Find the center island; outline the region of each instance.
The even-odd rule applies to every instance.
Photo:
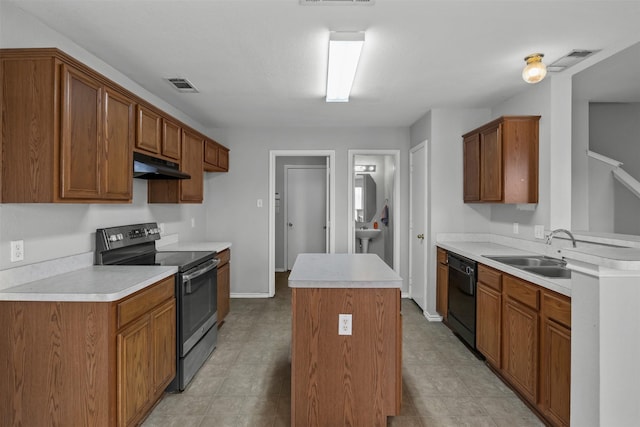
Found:
[[[299,254],[289,276],[289,286],[292,290],[292,367],[291,426],[386,426],[388,417],[400,413],[402,384],[401,373],[402,326],[400,301],[402,278],[375,254]]]

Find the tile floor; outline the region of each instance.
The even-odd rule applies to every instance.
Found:
[[[289,360],[290,322],[290,294],[286,273],[278,273],[276,280],[276,297],[271,299],[232,299],[231,311],[220,331],[217,348],[183,394],[166,394],[144,423],[143,427],[225,427],[229,426],[282,427],[290,425],[290,364]],[[389,418],[388,425],[401,427],[488,426],[523,427],[544,425],[481,361],[477,360],[451,332],[447,327],[438,322],[428,322],[412,300],[402,299],[403,325],[403,404],[400,416]]]

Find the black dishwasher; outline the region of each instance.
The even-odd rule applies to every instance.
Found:
[[[450,328],[469,346],[475,350],[476,311],[476,279],[477,263],[474,261],[461,256],[449,253],[448,258],[448,323]]]

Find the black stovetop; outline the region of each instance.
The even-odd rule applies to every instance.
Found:
[[[171,266],[178,266],[180,272],[186,271],[210,259],[214,258],[215,252],[197,251],[190,251],[168,252],[159,251],[152,253],[148,253],[119,261],[115,265],[148,265]]]

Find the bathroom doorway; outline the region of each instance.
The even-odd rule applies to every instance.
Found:
[[[312,213],[314,224],[319,219],[325,223],[320,225],[320,233],[325,240],[321,244],[323,252],[331,253],[335,252],[335,231],[333,225],[335,221],[335,177],[333,172],[335,168],[335,150],[270,150],[269,180],[269,235],[268,239],[269,251],[269,296],[275,296],[275,272],[285,272],[290,268],[288,251],[289,229],[306,233],[310,227],[302,225],[309,222]],[[303,209],[296,215],[305,215],[294,220],[288,217],[288,209],[296,207],[288,204],[286,193],[288,171],[301,172],[304,176],[308,170],[314,170],[322,174],[324,181],[319,183],[318,176],[308,177],[313,188],[308,188],[313,197],[323,199],[324,203],[306,215]],[[301,195],[299,187],[295,192]],[[318,175],[311,171],[308,175]]]
[[[348,241],[348,253],[375,253],[397,272],[399,271],[400,223],[399,225],[400,211],[400,150],[348,150],[349,164],[349,177],[348,230],[350,237]],[[378,232],[367,231],[363,233],[358,231],[363,229],[370,230],[381,230]]]

